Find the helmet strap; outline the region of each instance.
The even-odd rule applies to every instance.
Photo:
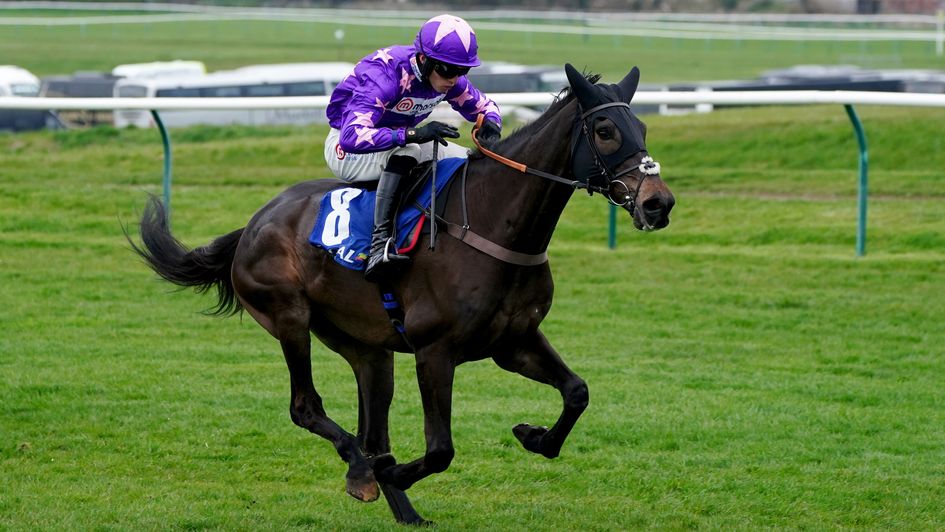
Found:
[[[422,52],[417,52],[416,57],[416,63],[417,63],[421,81],[428,83],[434,68],[434,61],[423,53],[425,61],[421,61]]]

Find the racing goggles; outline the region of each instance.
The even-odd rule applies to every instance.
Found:
[[[433,62],[433,70],[445,79],[451,79],[456,77],[465,75],[470,71],[470,67],[454,65],[437,61]]]

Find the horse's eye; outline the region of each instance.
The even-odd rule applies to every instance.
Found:
[[[609,126],[605,126],[596,128],[596,133],[597,137],[601,140],[610,140],[614,138],[613,128]]]

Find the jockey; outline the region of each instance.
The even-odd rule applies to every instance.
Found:
[[[486,148],[493,145],[501,136],[501,116],[496,104],[472,85],[466,77],[470,68],[480,65],[476,36],[469,24],[459,17],[443,14],[428,20],[420,29],[412,46],[391,46],[364,57],[356,66],[353,72],[334,89],[326,112],[331,128],[325,144],[326,163],[335,176],[347,182],[378,180],[371,248],[365,272],[365,279],[375,282],[384,276],[392,262],[408,260],[393,248],[393,214],[403,189],[400,181],[420,162],[433,160],[433,140],[443,145],[438,151],[438,158],[467,156],[467,149],[442,139],[460,137],[457,128],[435,121],[416,128],[444,98],[467,121],[474,122],[481,113],[486,117],[478,137]]]

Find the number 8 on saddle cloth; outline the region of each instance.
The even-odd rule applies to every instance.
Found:
[[[327,250],[338,264],[354,270],[364,270],[370,247],[374,205],[376,192],[358,188],[338,188],[328,192],[321,200],[318,215],[309,238],[310,244]],[[430,185],[427,181],[413,200],[404,205],[397,217],[395,228],[398,249],[412,248],[411,242],[422,218],[423,212],[418,205],[427,210],[431,203]],[[438,195],[448,185],[456,171],[466,162],[466,158],[447,158],[438,161],[436,186]]]

